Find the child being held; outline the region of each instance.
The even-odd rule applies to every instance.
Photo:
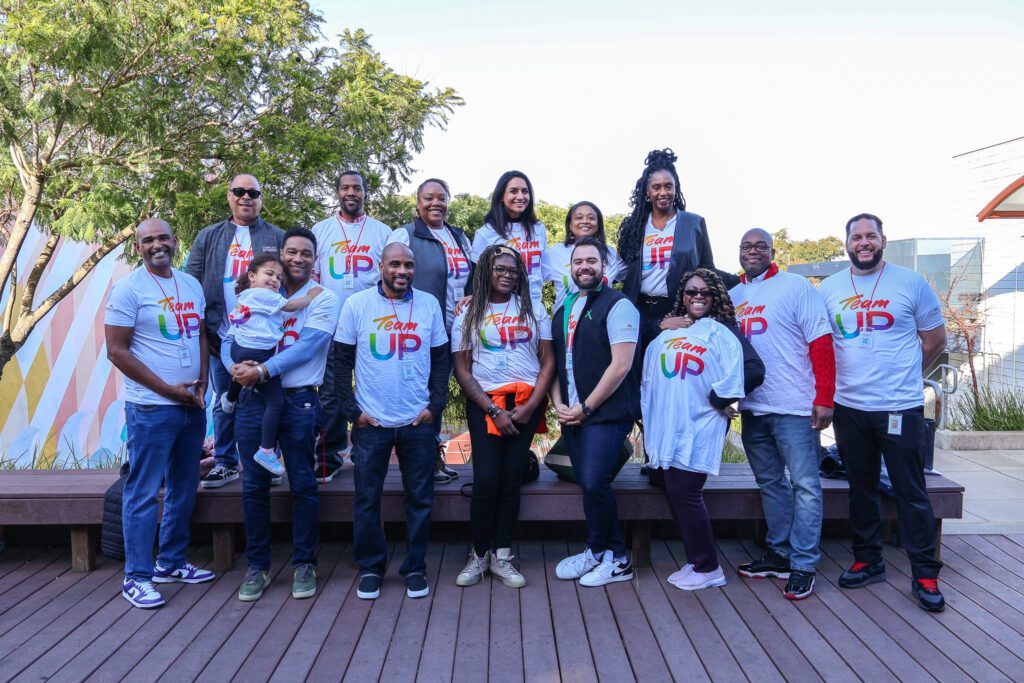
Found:
[[[230,348],[231,360],[236,363],[248,360],[263,364],[274,355],[282,334],[284,314],[304,309],[324,290],[315,286],[305,296],[289,301],[280,294],[284,273],[284,265],[276,255],[262,254],[251,261],[246,271],[238,279],[235,288],[239,301],[229,316],[233,341]],[[276,476],[281,476],[285,469],[276,456],[277,433],[284,400],[284,393],[280,377],[271,377],[257,387],[265,403],[262,425],[260,448],[254,456],[255,462]],[[226,394],[222,397],[221,406],[225,413],[233,413],[242,388],[240,384],[232,380]]]

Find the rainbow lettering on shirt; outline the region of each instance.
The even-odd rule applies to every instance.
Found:
[[[181,340],[183,333],[187,340],[199,335],[201,324],[201,317],[195,312],[195,303],[190,301],[175,303],[173,296],[157,301],[161,306],[161,311],[158,315],[158,325],[162,336],[169,340]],[[176,331],[172,333],[168,327],[168,319],[173,320],[173,325]]]
[[[484,317],[483,324],[479,333],[483,347],[491,351],[498,351],[507,348],[514,351],[520,345],[529,344],[533,337],[533,332],[530,327],[521,324],[519,316],[507,316],[500,314],[491,314]],[[489,343],[485,334],[485,329],[488,325],[492,325],[497,329],[499,336],[499,344],[494,344]]]
[[[232,313],[229,314],[229,321],[236,326],[240,326],[246,323],[251,317],[251,312],[250,308],[241,304],[238,304]]]
[[[761,316],[765,311],[765,305],[752,305],[745,301],[735,307],[735,314],[740,326],[741,331],[749,340],[754,336],[765,333],[768,328],[768,323],[765,317]]]
[[[253,258],[253,249],[242,249],[240,243],[234,241],[229,247],[228,254],[229,262],[228,275],[225,276],[223,281],[226,283],[237,280],[247,269]]]
[[[670,262],[671,254],[674,242],[674,235],[670,235],[661,237],[653,235],[645,236],[644,243],[644,247],[650,249],[650,257],[649,262],[642,265],[642,271],[648,271],[657,269],[660,270],[666,268]]]
[[[448,266],[448,279],[459,279],[464,275],[468,275],[470,268],[470,262],[461,249],[454,247],[446,247]]]
[[[328,257],[328,271],[333,279],[341,279],[349,273],[355,278],[362,272],[369,272],[375,269],[373,259],[370,255],[370,245],[363,245],[353,244],[351,240],[342,240],[331,244],[335,254],[341,254],[344,258],[337,258],[336,264],[336,256],[332,255]],[[338,266],[344,266],[340,271]]]
[[[528,274],[532,274],[535,268],[541,267],[542,252],[539,240],[527,240],[514,237],[505,241],[505,245],[515,249],[519,251],[524,261]]]
[[[687,341],[686,336],[664,340],[665,351],[660,358],[661,371],[665,377],[670,379],[678,375],[681,380],[685,380],[687,375],[698,376],[703,372],[705,365],[701,357],[706,352],[707,348]]]
[[[397,352],[399,361],[404,359],[406,355],[414,353],[422,347],[422,340],[419,335],[412,333],[418,328],[418,323],[409,321],[404,323],[399,320],[395,314],[373,319],[377,326],[377,331],[369,334],[370,352],[376,360],[385,361],[393,357]],[[380,350],[386,336],[388,348],[385,353]]]
[[[842,306],[841,311],[852,310],[856,311],[855,321],[852,330],[848,332],[842,321],[842,312],[836,313],[835,317],[837,326],[841,335],[845,339],[854,339],[863,331],[873,332],[888,330],[894,325],[895,319],[893,315],[887,311],[871,309],[887,308],[890,302],[884,299],[864,299],[864,295],[858,294],[839,301]]]

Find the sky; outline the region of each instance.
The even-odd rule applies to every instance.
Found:
[[[786,228],[796,239],[841,235],[847,218],[864,210],[881,216],[890,239],[963,234],[974,218],[953,210],[954,155],[1024,136],[1024,0],[888,1],[720,0],[714,3],[685,0],[603,1],[377,0],[359,3],[312,0],[324,17],[323,33],[331,39],[346,28],[364,28],[390,67],[438,86],[453,86],[467,102],[455,111],[446,130],[429,130],[410,185],[432,175],[448,180],[454,193],[490,194],[500,173],[515,168],[529,175],[539,199],[563,205],[583,199],[595,201],[607,215],[627,212],[629,197],[650,149],[670,147],[680,156],[677,166],[688,209],[705,216],[719,267],[729,267],[742,233],[751,227]]]

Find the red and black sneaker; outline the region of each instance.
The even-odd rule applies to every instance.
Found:
[[[741,564],[737,567],[738,574],[750,578],[762,578],[773,577],[786,579],[790,578],[790,564],[788,558],[770,550],[757,560]]]
[[[932,579],[923,578],[912,581],[912,591],[918,601],[918,606],[927,611],[934,612],[943,612],[945,605],[944,598],[938,588],[937,579]]]
[[[784,592],[784,597],[791,600],[801,600],[811,595],[815,581],[815,573],[799,570],[791,570]]]
[[[880,559],[873,563],[856,562],[846,571],[842,574],[839,580],[839,586],[843,588],[861,588],[871,584],[885,581],[885,566],[883,561]]]

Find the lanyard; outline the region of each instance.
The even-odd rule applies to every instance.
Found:
[[[453,249],[444,236],[446,232],[450,234],[446,225],[443,221],[440,228],[435,228],[428,226],[438,239],[441,244],[446,268],[446,278],[450,280],[452,271],[452,260],[453,256],[448,253]],[[454,235],[452,235],[453,240],[454,242]]]
[[[504,310],[502,316],[502,320],[507,316],[507,312],[512,301],[515,295],[510,295],[509,301],[507,302]],[[488,310],[493,320],[494,315],[493,308],[490,301],[488,303]],[[496,321],[494,324],[495,328],[498,329],[498,325]]]
[[[410,289],[409,301],[410,299],[410,312],[407,320],[406,327],[411,323],[413,314],[414,303],[413,296]],[[391,304],[394,314],[395,314],[396,322],[400,322],[397,312],[397,308],[395,307],[394,300],[389,297],[386,297]]]
[[[886,266],[888,262],[883,262],[882,267],[880,270],[868,301],[873,301],[876,290]],[[861,297],[857,290],[853,278],[852,267],[850,273],[851,286],[856,297]]]
[[[349,247],[349,253],[356,254],[355,250],[359,245],[361,241],[361,237],[365,228],[367,219],[367,215],[364,213],[358,224],[360,227],[356,242]],[[341,218],[339,212],[336,217],[346,242],[350,242],[345,229],[344,223]]]
[[[174,301],[171,305],[171,309],[178,327],[179,336],[184,346],[184,326],[181,319],[180,314],[175,307],[180,301],[180,295],[176,279],[172,269],[171,278],[175,287],[175,297]],[[170,298],[164,290],[158,279],[147,269],[146,271],[157,285],[161,292],[165,300]]]

